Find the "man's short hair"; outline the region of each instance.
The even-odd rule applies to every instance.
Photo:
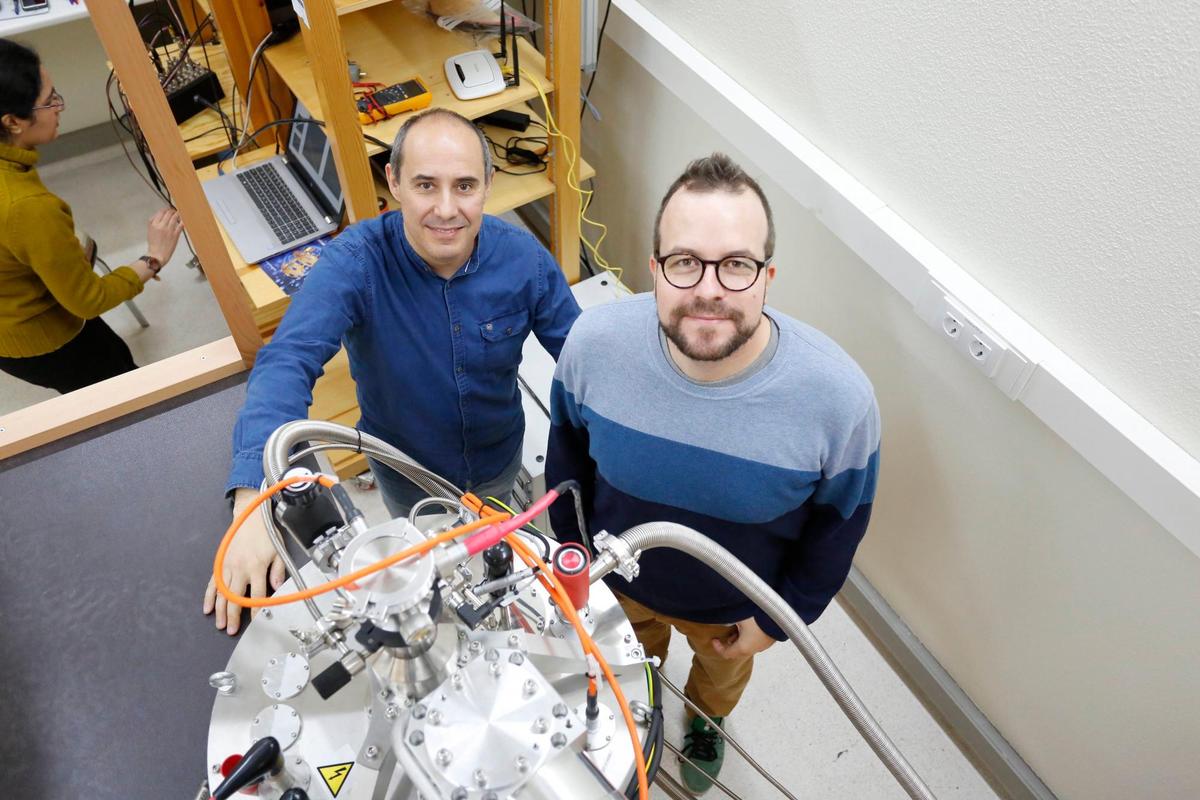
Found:
[[[674,194],[681,189],[703,193],[723,191],[737,194],[747,189],[755,192],[763,207],[767,221],[767,235],[764,251],[764,258],[769,261],[773,255],[775,240],[775,230],[772,211],[768,200],[759,184],[726,154],[715,151],[712,155],[691,161],[681,176],[675,180],[662,199],[654,224],[653,246],[655,255],[660,254],[661,238],[661,221],[666,206]]]
[[[398,178],[403,159],[403,149],[405,141],[411,129],[424,120],[441,117],[452,119],[460,122],[477,136],[481,149],[485,181],[490,179],[493,171],[492,155],[485,136],[481,129],[474,124],[471,120],[452,110],[443,108],[434,108],[422,112],[406,120],[397,133],[392,146],[389,162],[394,175]]]

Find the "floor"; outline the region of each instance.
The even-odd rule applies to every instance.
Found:
[[[868,800],[906,797],[901,789],[849,723],[796,650],[786,643],[775,645],[757,659],[755,675],[741,703],[727,723],[729,731],[773,775],[799,798],[821,797],[825,800]],[[985,800],[999,797],[836,603],[812,628],[852,686],[939,799]],[[136,176],[118,145],[44,166],[40,172],[48,187],[71,203],[79,228],[90,232],[100,244],[102,256],[114,267],[143,253],[146,221],[162,203]],[[130,345],[139,364],[145,364],[227,335],[226,327],[203,275],[185,266],[190,254],[182,242],[159,284],[152,283],[136,301],[152,325],[143,331],[124,306],[107,313],[104,318]],[[720,778],[741,797],[753,800],[781,796],[731,750]],[[54,395],[0,374],[0,414]],[[664,674],[679,687],[687,681],[688,646],[677,636]],[[683,736],[683,708],[670,693],[665,699],[668,719],[667,739],[679,747]],[[386,519],[378,493],[351,487],[369,521]],[[666,768],[678,774],[670,756]],[[715,788],[706,796],[722,797]],[[667,797],[656,788],[653,797]]]
[[[907,795],[865,743],[794,647],[781,642],[757,657],[754,676],[738,708],[726,723],[729,731],[748,753],[798,798],[830,800],[903,800]],[[811,629],[873,715],[939,800],[990,800],[999,796],[905,685],[836,602]],[[720,778],[738,796],[747,800],[783,797],[729,747]],[[675,635],[664,673],[680,689],[685,684],[691,655],[685,638]],[[370,524],[387,518],[378,490],[362,490],[352,480],[346,484]],[[684,720],[682,703],[668,692],[663,702],[668,724],[666,738],[677,747],[682,747]],[[679,777],[674,757],[669,755],[664,767]],[[657,800],[668,800],[668,795],[652,785],[651,796]],[[714,787],[705,798],[725,797]]]
[[[71,206],[78,230],[87,232],[98,242],[99,254],[113,269],[136,259],[145,252],[147,220],[165,204],[137,175],[118,145],[110,145],[85,154],[39,165],[39,174],[46,186]],[[192,256],[182,237],[175,253],[162,272],[160,281],[150,283],[134,301],[151,325],[144,330],[124,304],[101,316],[129,345],[136,363],[145,365],[230,335],[207,281],[199,270],[185,266]],[[0,415],[54,397],[57,393],[0,373]]]

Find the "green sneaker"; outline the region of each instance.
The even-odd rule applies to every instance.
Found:
[[[683,762],[681,766],[681,775],[687,789],[696,796],[702,794],[712,787],[712,779],[718,776],[723,761],[725,742],[718,730],[707,724],[703,718],[697,716],[692,720],[689,731],[685,737],[682,752],[692,763]],[[721,726],[724,717],[711,717],[717,726]]]

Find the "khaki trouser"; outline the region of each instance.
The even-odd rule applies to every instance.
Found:
[[[660,614],[618,593],[617,598],[649,656],[656,656],[665,663],[672,627],[686,636],[693,653],[692,665],[684,691],[688,698],[710,716],[725,717],[733,710],[749,681],[753,665],[753,656],[735,659],[726,659],[719,655],[711,645],[714,638],[726,640],[735,629],[730,625],[697,623]],[[689,708],[688,718],[695,716]]]

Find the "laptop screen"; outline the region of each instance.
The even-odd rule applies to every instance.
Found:
[[[321,125],[292,123],[288,147],[289,156],[303,176],[308,187],[326,205],[326,211],[339,216],[343,198],[330,145]],[[312,119],[311,115],[298,101],[294,116],[298,119]]]

